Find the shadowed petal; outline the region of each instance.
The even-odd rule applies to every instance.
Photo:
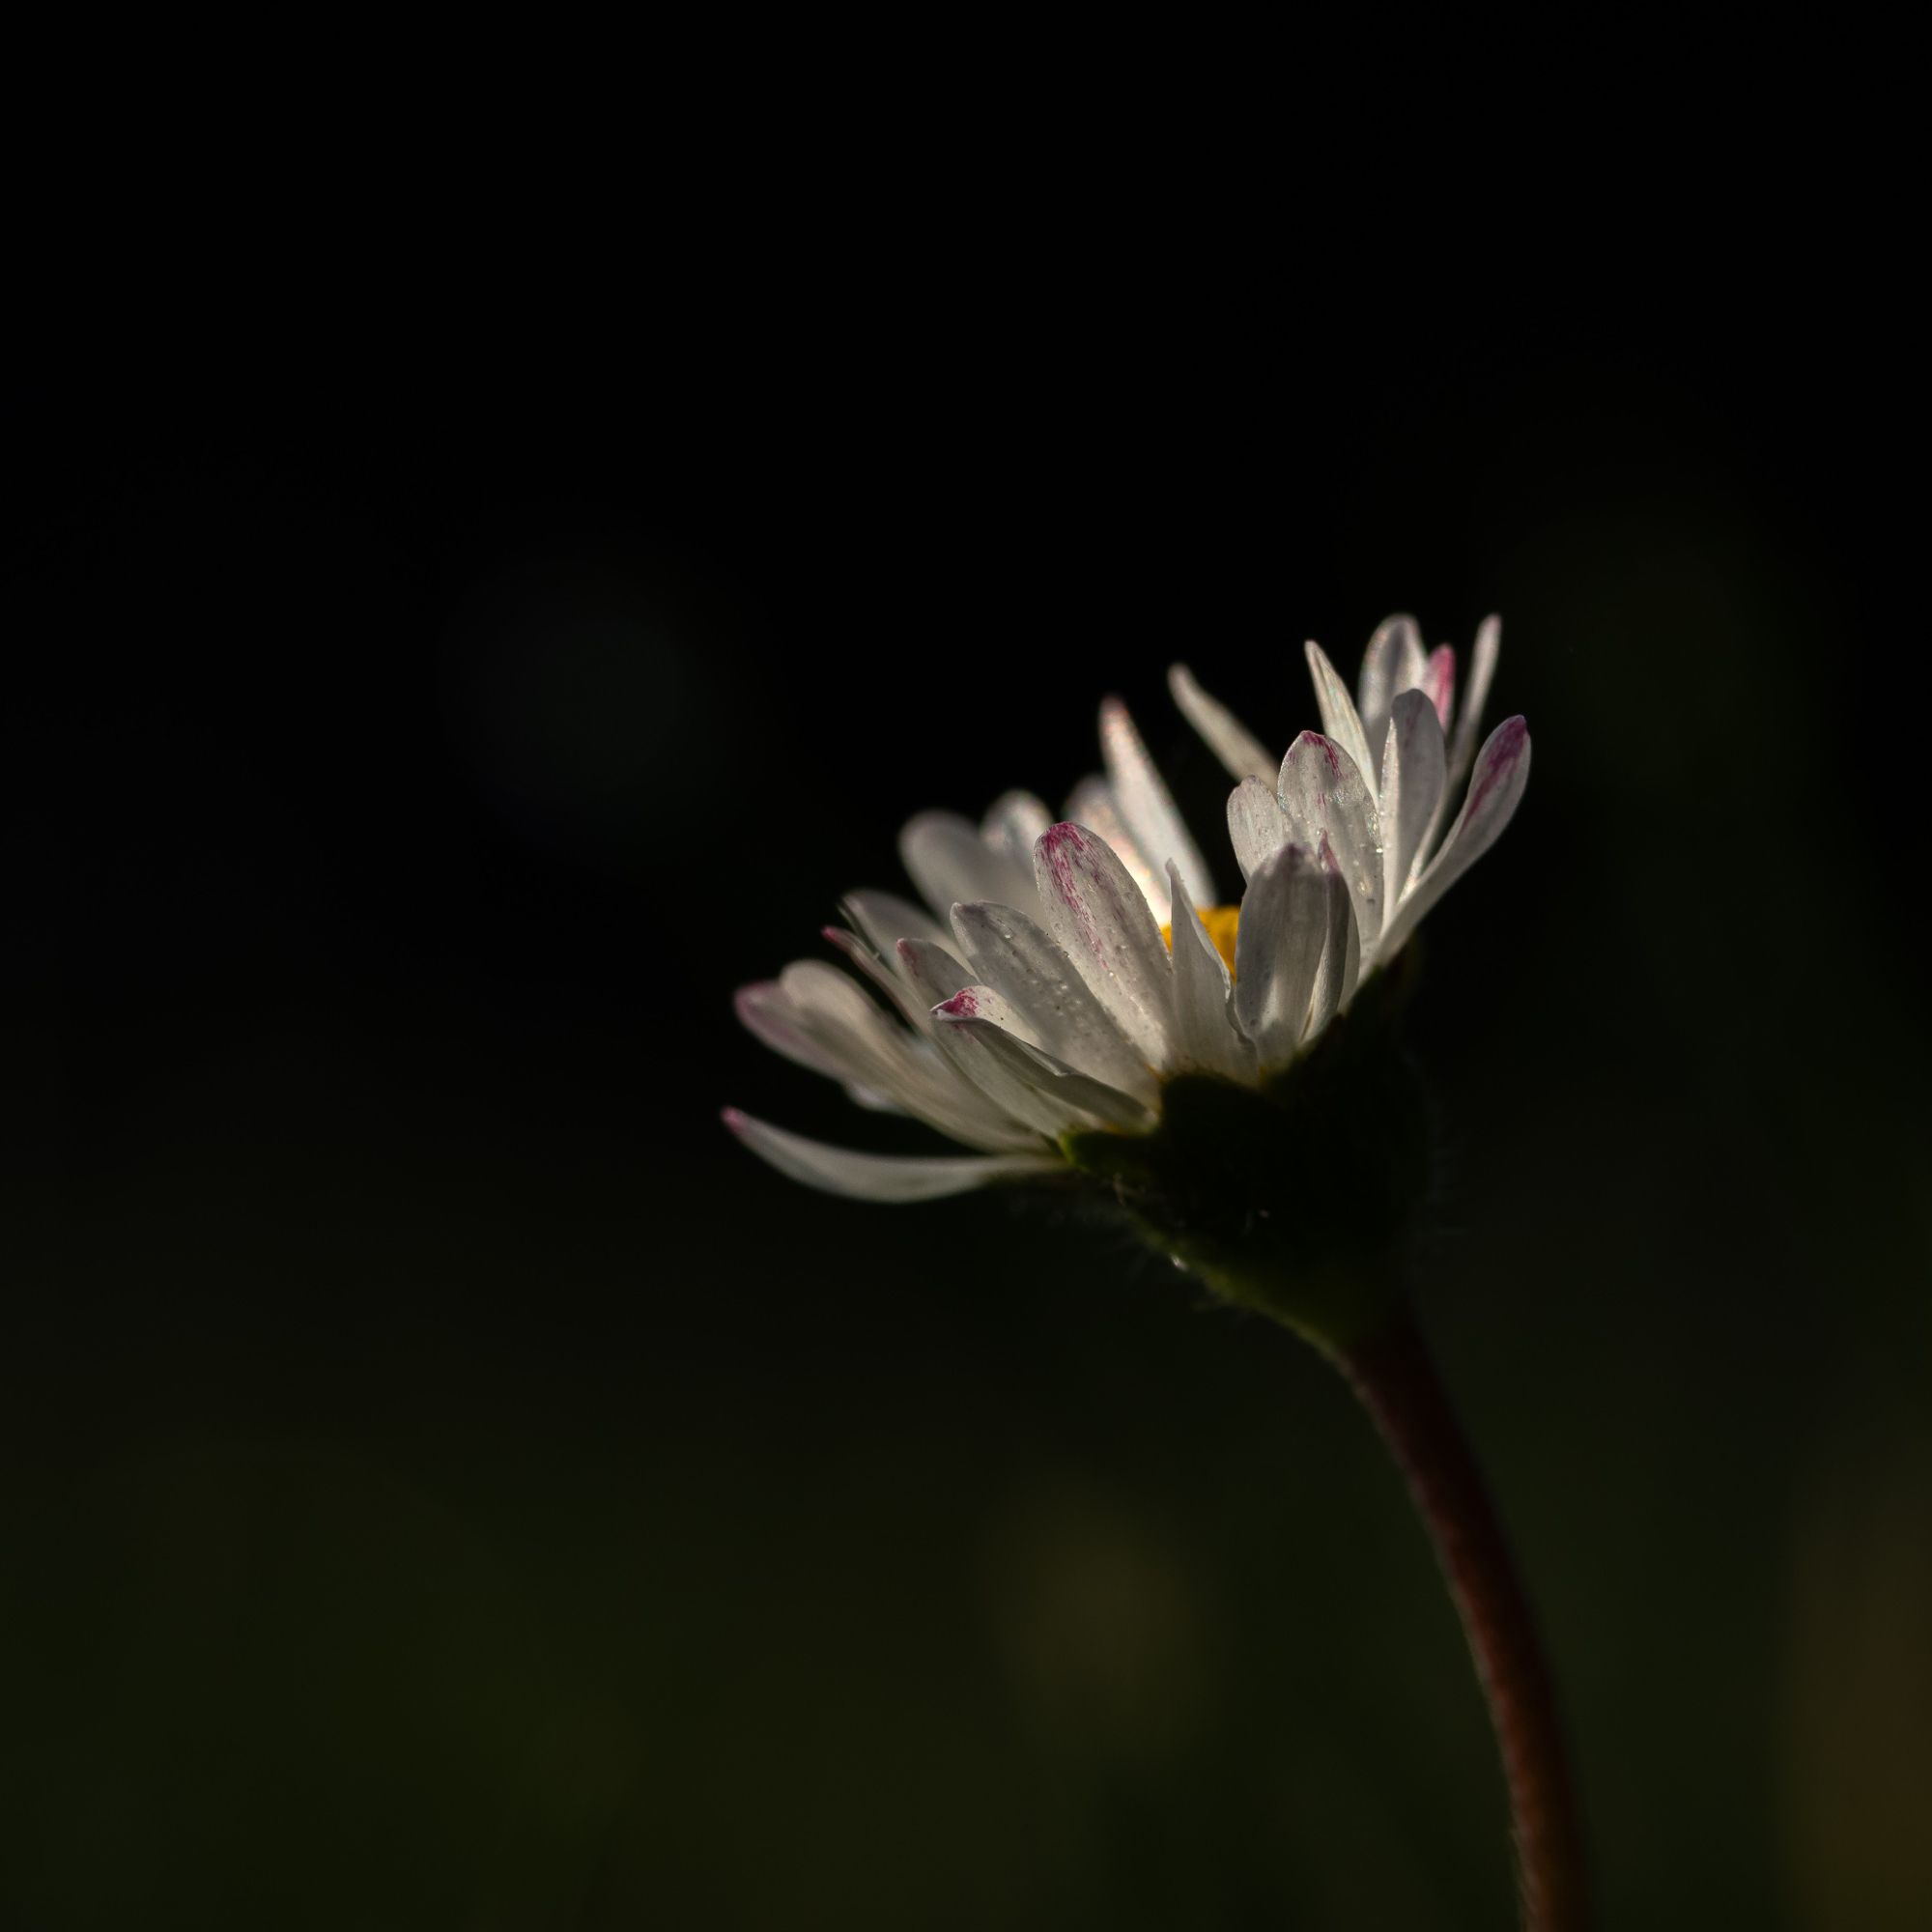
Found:
[[[1499,656],[1500,618],[1492,614],[1484,619],[1475,637],[1470,668],[1456,723],[1448,764],[1448,782],[1452,790],[1470,769],[1483,713]]]
[[[989,809],[980,828],[984,842],[1016,867],[1031,883],[1033,846],[1053,822],[1052,812],[1037,797],[1022,790],[1005,792]]]
[[[896,942],[900,937],[915,937],[944,944],[947,938],[946,929],[922,908],[894,894],[864,889],[847,893],[839,903],[839,911],[878,956],[890,961]]]
[[[957,1056],[958,1065],[1006,1111],[1052,1136],[1098,1127],[1142,1133],[1153,1124],[1153,1111],[1138,1100],[1067,1065],[1014,1029],[1014,1015],[989,987],[968,986],[934,1011],[942,1046]]]
[[[906,871],[943,923],[955,900],[987,898],[1026,900],[1033,883],[1023,865],[990,848],[971,822],[952,812],[925,811],[909,820],[900,836],[900,856]]]
[[[1256,1047],[1262,1071],[1274,1071],[1292,1062],[1302,1041],[1317,976],[1333,928],[1336,898],[1347,892],[1336,872],[1324,870],[1303,847],[1289,844],[1258,870],[1244,897],[1236,938],[1236,1012],[1245,1034]]]
[[[1175,1009],[1174,1042],[1176,1067],[1245,1082],[1253,1078],[1255,1062],[1252,1044],[1236,1029],[1231,1013],[1231,980],[1226,966],[1202,923],[1176,868],[1169,867],[1173,903],[1172,952]]]
[[[822,935],[853,967],[886,998],[911,1026],[923,1032],[927,1030],[926,1015],[933,1001],[923,1000],[898,970],[883,961],[861,936],[844,927],[828,925],[822,928]]]
[[[1324,836],[1318,852],[1318,862],[1323,873],[1335,879],[1341,890],[1330,889],[1328,932],[1311,999],[1303,1044],[1312,1043],[1352,995],[1359,977],[1361,952],[1352,896],[1341,879],[1335,854]]]
[[[822,1045],[800,1027],[794,1015],[790,999],[779,982],[770,980],[742,985],[734,995],[734,1009],[741,1023],[765,1046],[799,1065],[823,1075],[842,1082],[851,1077],[847,1062]]]
[[[1398,694],[1392,706],[1381,765],[1379,818],[1383,842],[1383,894],[1385,906],[1394,906],[1421,869],[1430,838],[1438,826],[1444,798],[1445,755],[1441,728],[1432,700],[1420,689]]]
[[[1049,1155],[1019,1154],[986,1158],[884,1156],[838,1148],[792,1133],[728,1108],[722,1114],[725,1126],[743,1143],[787,1178],[836,1194],[879,1203],[908,1203],[941,1198],[998,1181],[1043,1176],[1062,1168],[1064,1163]]]

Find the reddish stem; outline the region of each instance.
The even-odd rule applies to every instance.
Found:
[[[1524,1932],[1586,1932],[1591,1921],[1580,1833],[1550,1681],[1528,1607],[1480,1472],[1416,1326],[1405,1316],[1378,1340],[1342,1352],[1337,1361],[1390,1447],[1431,1536],[1466,1635],[1499,1745],[1511,1808]]]

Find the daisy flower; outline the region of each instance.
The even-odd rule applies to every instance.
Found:
[[[1180,666],[1170,674],[1175,700],[1236,778],[1226,816],[1245,886],[1238,906],[1216,905],[1208,868],[1123,705],[1108,698],[1099,719],[1105,775],[1082,782],[1060,822],[1031,794],[1008,793],[978,825],[947,812],[923,812],[903,829],[900,853],[926,909],[885,894],[853,893],[827,937],[855,971],[805,961],[737,995],[744,1023],[777,1051],[839,1081],[860,1105],[913,1115],[966,1150],[945,1158],[887,1157],[830,1147],[727,1110],[731,1129],[781,1172],[831,1191],[886,1202],[932,1198],[996,1180],[1076,1171],[1104,1183],[1147,1241],[1226,1301],[1277,1318],[1334,1359],[1391,1446],[1435,1543],[1492,1711],[1512,1808],[1519,1891],[1526,1932],[1586,1932],[1591,1918],[1581,1841],[1547,1667],[1492,1504],[1406,1305],[1407,1230],[1429,1180],[1424,1110],[1394,1028],[1403,977],[1386,971],[1440,895],[1496,839],[1523,794],[1531,748],[1520,716],[1476,742],[1500,634],[1493,617],[1480,628],[1462,704],[1450,647],[1426,653],[1413,619],[1393,617],[1374,634],[1352,696],[1319,646],[1306,647],[1323,730],[1301,732],[1280,761]],[[1468,787],[1445,831],[1454,788]]]
[[[1007,793],[978,825],[950,812],[924,811],[903,828],[900,856],[927,909],[882,892],[853,892],[825,934],[858,975],[808,960],[737,994],[746,1026],[775,1051],[839,1081],[861,1106],[911,1115],[972,1151],[945,1157],[880,1156],[824,1145],[727,1109],[726,1125],[772,1165],[800,1181],[859,1198],[910,1202],[1065,1169],[1081,1137],[1153,1133],[1179,1075],[1268,1090],[1350,1005],[1366,976],[1392,959],[1429,907],[1502,831],[1526,783],[1530,744],[1521,718],[1508,720],[1475,752],[1474,731],[1497,653],[1495,620],[1479,632],[1468,694],[1456,717],[1454,652],[1424,653],[1412,619],[1392,618],[1372,639],[1353,699],[1317,645],[1307,646],[1324,732],[1303,731],[1280,763],[1180,667],[1171,680],[1179,706],[1239,781],[1228,803],[1229,831],[1246,887],[1238,906],[1216,905],[1208,870],[1123,704],[1109,697],[1099,719],[1105,774],[1081,782],[1060,822],[1030,793]],[[1462,810],[1443,833],[1450,784],[1472,770]]]

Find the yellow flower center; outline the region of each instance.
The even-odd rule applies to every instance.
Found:
[[[1239,916],[1239,906],[1217,906],[1198,912],[1197,916],[1215,949],[1227,966],[1231,977],[1235,974],[1236,934]],[[1162,937],[1172,952],[1172,925],[1161,926]]]

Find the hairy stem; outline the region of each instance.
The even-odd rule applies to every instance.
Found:
[[[1430,1534],[1466,1635],[1500,1749],[1509,1796],[1524,1932],[1585,1932],[1590,1922],[1582,1843],[1550,1681],[1528,1607],[1479,1468],[1447,1399],[1420,1333],[1406,1315],[1374,1341],[1338,1352],[1339,1365],[1387,1442]]]

